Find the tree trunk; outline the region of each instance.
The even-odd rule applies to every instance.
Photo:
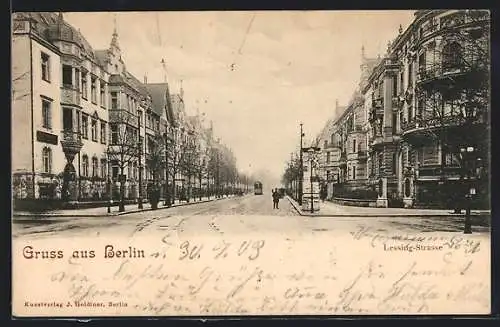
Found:
[[[125,211],[124,196],[125,186],[125,182],[123,178],[122,179],[124,167],[122,167],[124,166],[120,167],[120,199],[119,208],[119,212],[123,212]]]

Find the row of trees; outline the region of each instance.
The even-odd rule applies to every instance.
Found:
[[[135,125],[134,117],[123,113],[116,119],[111,131],[111,139],[107,154],[111,167],[118,167],[119,175],[124,176],[126,170],[131,166],[139,170],[138,175],[142,177],[141,157],[148,173],[147,180],[141,184],[148,186],[148,197],[151,199],[163,197],[166,205],[171,205],[173,200],[177,199],[189,201],[194,198],[227,196],[231,194],[240,194],[248,190],[249,177],[238,171],[234,154],[227,146],[213,139],[212,134],[203,129],[196,132],[186,127],[167,127],[162,131],[158,131],[153,135],[148,135],[145,141],[147,145],[147,152],[144,143],[136,128],[131,127]],[[120,210],[124,209],[124,198],[126,179],[122,177],[120,181]],[[182,181],[182,187],[179,193],[175,182]],[[139,198],[146,195],[140,193]]]

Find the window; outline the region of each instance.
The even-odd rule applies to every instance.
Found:
[[[92,103],[96,104],[97,102],[97,80],[96,78],[92,76],[91,79],[91,99]]]
[[[392,96],[395,97],[397,96],[398,92],[398,81],[397,76],[393,76],[392,79]]]
[[[117,179],[119,174],[119,167],[117,162],[116,161],[112,163],[112,177],[113,179]]]
[[[88,115],[84,114],[82,114],[82,136],[84,139],[88,139]]]
[[[100,166],[101,172],[101,177],[107,177],[107,164],[106,159],[101,159],[101,168]]]
[[[458,154],[454,153],[450,152],[452,151],[445,150],[445,166],[450,166],[455,167],[460,166],[460,160]]]
[[[404,91],[404,75],[402,71],[400,74],[400,78],[399,89],[400,93]]]
[[[45,173],[51,173],[52,171],[52,152],[50,148],[46,147],[44,147],[42,151],[42,165],[43,163],[42,171]]]
[[[51,109],[52,103],[50,100],[42,98],[42,124],[43,128],[51,129],[51,119],[52,121],[51,113]]]
[[[41,55],[41,65],[42,79],[45,81],[50,82],[50,56],[47,54],[42,52]]]
[[[392,162],[392,174],[396,174],[397,170],[397,166],[398,158],[397,153],[393,153]]]
[[[104,81],[100,81],[100,105],[105,108],[106,104],[105,89],[105,83]]]
[[[413,84],[413,62],[410,61],[408,65],[408,85],[410,88]]]
[[[327,152],[327,163],[330,163],[331,159],[331,153],[329,152]]]
[[[356,166],[353,166],[352,169],[352,179],[355,180],[356,178]]]
[[[419,57],[418,62],[419,68],[418,68],[420,72],[425,72],[426,70],[426,53],[424,52],[422,52]]]
[[[117,92],[111,92],[111,109],[118,109],[118,96]]]
[[[137,162],[134,162],[133,167],[134,165],[133,174],[133,178],[136,179],[138,178],[138,167]]]
[[[118,140],[119,136],[118,131],[118,125],[114,124],[110,124],[111,134],[111,144],[118,144],[119,141]]]
[[[353,139],[353,144],[352,142],[353,148],[352,147],[353,151],[351,152],[355,153],[356,151],[356,139]]]
[[[456,69],[460,68],[461,63],[462,59],[462,49],[461,45],[457,42],[448,43],[443,47],[442,58],[443,69],[445,70]]]
[[[97,121],[96,119],[92,119],[91,124],[91,133],[92,141],[93,141],[97,142],[98,138]]]
[[[88,74],[84,72],[82,72],[81,76],[82,92],[82,96],[85,100],[86,99],[88,98],[88,91],[87,76]]]
[[[380,175],[382,174],[383,164],[383,155],[381,152],[378,156],[378,171]]]
[[[82,176],[88,177],[89,173],[89,162],[88,157],[87,155],[83,155],[82,158]]]
[[[397,132],[397,113],[392,113],[392,134],[396,134]]]
[[[93,157],[92,160],[92,177],[97,177],[99,176],[98,171],[98,159],[95,157]]]
[[[105,121],[101,121],[100,124],[100,141],[102,144],[106,144],[106,123]]]
[[[80,73],[79,69],[75,68],[74,71],[74,84],[72,81],[73,88],[77,90],[81,89],[80,88]]]
[[[62,79],[63,87],[70,88],[74,87],[73,86],[73,78],[72,67],[68,65],[62,65]]]

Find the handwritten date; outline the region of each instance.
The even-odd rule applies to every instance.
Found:
[[[213,246],[209,255],[213,255],[214,259],[226,258],[230,254],[240,257],[246,257],[247,259],[252,261],[257,259],[261,253],[261,249],[265,246],[265,240],[260,240],[256,241],[250,240],[246,240],[236,244],[224,241]],[[179,247],[181,251],[179,258],[179,260],[191,260],[200,259],[202,255],[205,245],[203,244],[195,244],[188,241],[183,241]]]

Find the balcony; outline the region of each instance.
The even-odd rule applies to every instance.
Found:
[[[124,109],[111,109],[113,110],[109,110],[109,116],[110,122],[115,123],[122,123],[134,126],[138,126],[138,116]]]
[[[401,130],[403,136],[407,136],[410,134],[414,134],[423,132],[430,129],[436,129],[445,127],[454,127],[463,125],[465,123],[465,119],[461,116],[455,115],[453,116],[435,117],[424,119],[418,117],[408,122],[404,120],[401,124]],[[480,120],[477,121],[480,122]]]
[[[365,150],[359,150],[357,153],[358,160],[366,160],[368,157],[367,151]]]
[[[490,16],[488,10],[461,10],[461,11],[444,16],[440,18],[440,25],[436,20],[432,20],[426,25],[421,28],[419,38],[420,42],[424,41],[429,38],[435,36],[436,34],[448,31],[454,28],[463,28],[469,25],[476,25],[490,20]]]
[[[68,157],[74,157],[75,154],[78,153],[83,145],[82,140],[81,134],[79,132],[71,130],[63,130],[61,133],[61,145],[63,149],[63,151],[66,155]]]
[[[353,128],[349,130],[349,134],[356,133],[360,133],[364,132],[362,125],[361,125],[358,124],[351,127]]]
[[[436,180],[444,178],[449,179],[459,179],[461,174],[461,167],[457,166],[451,166],[431,165],[423,166],[418,169],[418,179],[422,180]]]
[[[81,106],[80,91],[77,89],[70,85],[64,85],[61,89],[61,104],[68,105],[76,106],[80,107]]]
[[[418,70],[417,77],[417,84],[424,88],[434,88],[447,90],[451,87],[458,87],[462,86],[466,87],[470,87],[471,73],[483,74],[483,64],[478,62],[476,63],[470,63],[466,65],[459,63],[455,64],[449,63],[438,63],[424,67],[422,67]]]

